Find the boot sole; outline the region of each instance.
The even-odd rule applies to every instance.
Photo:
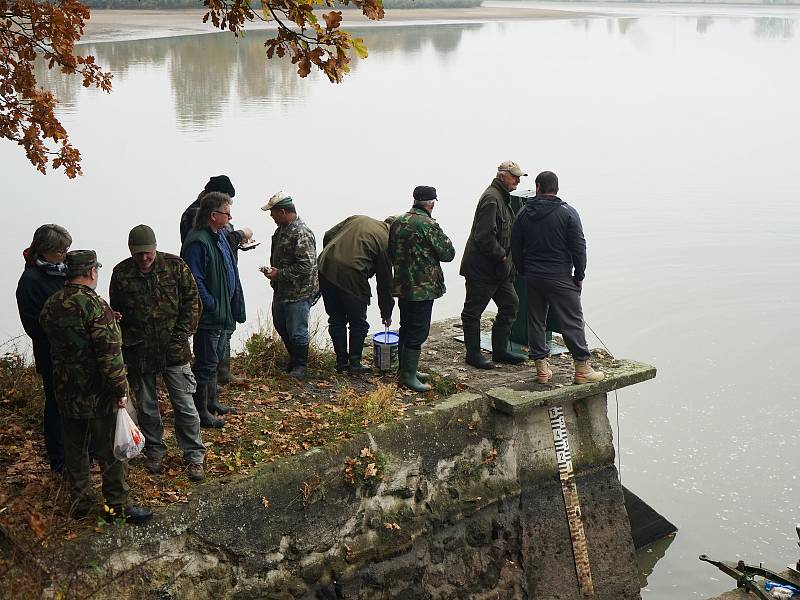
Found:
[[[595,383],[601,381],[605,379],[604,375],[603,377],[590,379],[588,378],[574,378],[574,384],[578,384]]]

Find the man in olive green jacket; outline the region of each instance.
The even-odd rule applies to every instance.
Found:
[[[479,199],[470,233],[461,262],[460,274],[465,277],[466,293],[464,308],[461,315],[465,341],[467,364],[483,369],[493,369],[495,364],[482,356],[480,345],[480,319],[490,300],[494,300],[498,310],[492,330],[492,357],[495,362],[518,364],[525,360],[523,356],[509,352],[509,339],[513,323],[516,318],[519,301],[512,282],[515,274],[511,256],[511,231],[514,215],[510,205],[510,193],[516,189],[522,176],[528,175],[514,161],[505,161],[498,166],[497,175]]]
[[[320,287],[326,311],[329,316],[329,331],[336,356],[336,372],[348,370],[352,375],[367,370],[361,363],[364,341],[369,330],[366,315],[371,296],[369,280],[375,274],[380,311],[383,324],[389,327],[395,299],[391,295],[392,267],[388,252],[389,226],[395,218],[391,217],[382,222],[367,216],[356,215],[347,218],[326,232],[323,239],[323,249],[318,260]],[[350,329],[348,350],[348,323]]]

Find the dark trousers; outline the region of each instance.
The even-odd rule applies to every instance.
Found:
[[[498,308],[498,312],[493,327],[494,331],[510,331],[517,315],[519,301],[511,279],[507,278],[501,281],[486,281],[470,279],[465,279],[466,293],[464,307],[461,314],[461,318],[465,329],[470,327],[479,328],[481,315],[485,310],[490,300],[494,301]]]
[[[433,300],[415,301],[400,299],[398,303],[400,312],[400,325],[399,332],[400,344],[410,349],[419,350],[429,335],[431,320]]]
[[[102,492],[107,505],[119,507],[127,505],[129,488],[126,481],[127,473],[127,462],[117,460],[113,454],[113,445],[116,423],[116,410],[109,415],[88,418],[63,418],[65,459],[64,464],[64,473],[75,499],[75,509],[79,511],[88,511],[94,507],[95,499],[90,473],[90,465],[88,449],[89,439],[93,440],[95,447],[95,454],[101,463],[102,473]]]
[[[337,286],[320,274],[320,288],[326,313],[328,314],[328,329],[334,346],[334,350],[338,355],[341,349],[347,355],[348,324],[349,326],[349,353],[360,356],[363,349],[363,344],[369,330],[369,325],[367,321],[367,313],[368,299],[358,297]]]
[[[581,302],[581,291],[570,278],[550,279],[530,277],[526,279],[528,340],[530,356],[537,360],[544,358],[550,353],[545,341],[545,331],[548,309],[552,312],[560,324],[562,337],[574,360],[582,361],[591,358],[585,336]]]
[[[204,386],[216,378],[219,362],[223,358],[228,337],[228,331],[222,330],[198,329],[193,337],[193,345],[194,361],[192,367],[197,386]]]
[[[53,388],[52,369],[44,369],[41,375],[45,399],[43,419],[43,432],[46,450],[51,469],[58,472],[62,470],[64,462],[64,442],[63,425]]]

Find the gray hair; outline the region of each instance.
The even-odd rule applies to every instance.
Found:
[[[55,224],[45,224],[35,230],[29,249],[30,258],[34,260],[42,259],[44,254],[68,249],[71,245],[73,240],[68,231],[62,226]]]
[[[422,207],[426,209],[429,209],[433,207],[436,201],[437,200],[427,200],[425,201],[419,201],[415,202],[415,205],[418,206]]]
[[[211,212],[218,211],[226,205],[232,205],[232,198],[226,194],[219,192],[209,192],[202,197],[200,205],[195,217],[194,224],[194,229],[201,229],[207,227],[209,224]]]

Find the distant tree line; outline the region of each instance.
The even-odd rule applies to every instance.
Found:
[[[202,0],[83,0],[84,4],[91,8],[104,9],[166,9],[203,8]],[[482,0],[383,0],[383,7],[387,9],[435,8],[464,8],[480,6]],[[252,3],[252,7],[260,7],[260,2],[257,0]]]

